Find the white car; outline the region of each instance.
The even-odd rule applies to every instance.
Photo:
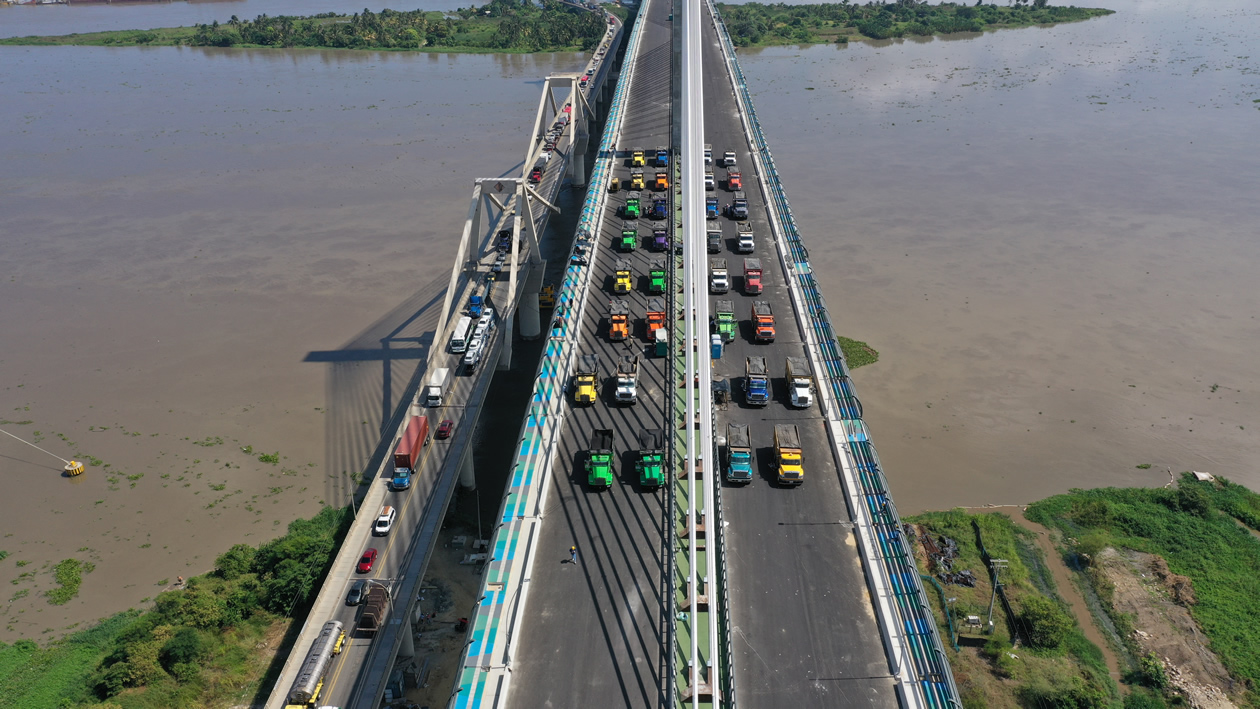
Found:
[[[396,510],[391,506],[386,505],[382,508],[374,523],[373,530],[373,534],[377,536],[385,536],[389,534],[396,519]]]

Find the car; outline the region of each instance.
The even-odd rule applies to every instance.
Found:
[[[396,510],[391,506],[387,505],[382,507],[374,523],[372,533],[376,536],[385,536],[389,534],[396,518]]]
[[[454,424],[453,420],[448,419],[442,421],[439,425],[436,432],[436,439],[445,439],[449,438],[452,432]]]
[[[357,573],[365,574],[370,572],[379,554],[377,548],[367,548],[363,554],[356,567]]]
[[[354,582],[348,592],[345,600],[346,606],[356,606],[362,603],[367,589],[367,581],[363,579],[359,579]]]

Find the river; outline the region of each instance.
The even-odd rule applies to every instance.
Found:
[[[475,55],[149,48],[0,47],[0,156],[3,367],[0,406],[7,430],[35,437],[53,452],[100,458],[81,480],[59,478],[60,463],[16,444],[0,444],[6,561],[0,575],[31,593],[4,606],[0,640],[32,636],[143,602],[176,576],[201,572],[232,543],[262,541],[325,501],[343,502],[357,461],[374,444],[380,417],[414,363],[392,361],[385,387],[381,362],[353,360],[430,298],[449,265],[474,178],[506,173],[518,163],[543,75],[580,68],[581,55]],[[1241,0],[1196,5],[1166,0],[1111,0],[1118,14],[1078,24],[939,39],[746,51],[742,62],[839,331],[878,348],[882,359],[854,377],[901,511],[1029,501],[1076,486],[1164,484],[1165,468],[1208,470],[1260,488],[1255,356],[1260,162],[1255,149],[1257,10]],[[271,13],[361,10],[325,2],[238,2],[0,8],[0,35],[19,35],[167,26]],[[47,566],[72,555],[95,561],[80,598],[61,608],[38,597],[52,582]],[[277,466],[255,459],[279,451]]]

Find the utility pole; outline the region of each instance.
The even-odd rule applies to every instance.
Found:
[[[1007,567],[1008,561],[1004,559],[991,559],[990,566],[993,587],[988,612],[987,626],[989,635],[993,633],[993,626],[992,615],[997,592],[1000,586],[999,572]]]

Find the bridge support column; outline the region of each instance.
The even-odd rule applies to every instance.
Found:
[[[476,490],[476,484],[475,471],[471,449],[469,449],[465,454],[464,458],[461,464],[460,477],[460,486],[467,490]]]
[[[520,316],[520,328],[522,338],[526,340],[535,340],[541,336],[541,317],[538,291],[530,292],[526,291],[522,296],[518,309]]]
[[[499,360],[497,366],[497,371],[502,371],[510,369],[512,364],[512,348],[514,336],[515,312],[511,312],[504,317],[503,324],[503,336],[504,340]]]
[[[415,657],[414,626],[410,618],[406,618],[405,627],[403,628],[401,645],[398,652],[398,657],[409,658]]]

